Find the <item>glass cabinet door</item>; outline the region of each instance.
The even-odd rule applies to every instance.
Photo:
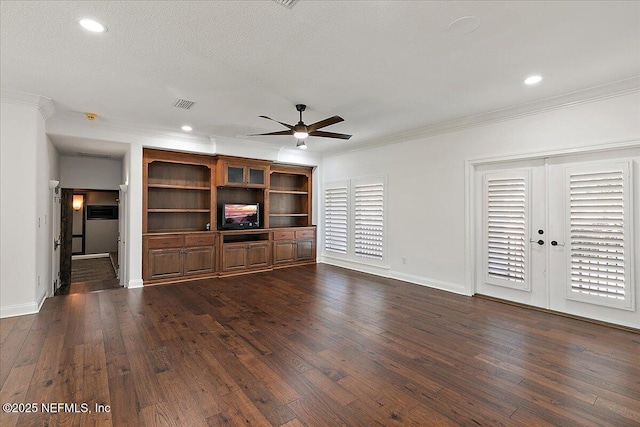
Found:
[[[232,183],[243,184],[244,182],[244,167],[227,166],[227,181],[228,183]]]
[[[265,183],[265,169],[251,168],[250,166],[249,171],[249,178],[248,182],[249,184],[260,185],[264,185]]]

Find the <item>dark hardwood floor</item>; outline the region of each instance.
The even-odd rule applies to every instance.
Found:
[[[480,299],[467,297],[324,265],[314,265],[215,280],[61,296],[48,299],[39,314],[0,320],[1,355],[0,378],[2,403],[37,403],[38,413],[1,413],[0,425],[233,426],[438,426],[443,425],[492,426],[640,426],[640,334]],[[78,405],[76,412],[43,413],[41,403],[87,403],[91,414]],[[95,404],[109,405],[110,412],[95,412]]]

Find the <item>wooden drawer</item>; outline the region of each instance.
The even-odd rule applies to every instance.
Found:
[[[163,237],[157,236],[159,237],[148,237],[148,248],[153,249],[170,248],[181,247],[183,246],[184,240],[183,236],[161,236]]]
[[[313,229],[306,229],[304,230],[296,230],[295,233],[295,238],[298,239],[304,239],[315,238],[315,230]]]
[[[294,238],[294,231],[292,230],[277,230],[273,232],[273,240],[293,240]]]
[[[185,246],[189,247],[192,246],[211,246],[215,244],[215,233],[209,233],[205,234],[187,235],[185,237]]]

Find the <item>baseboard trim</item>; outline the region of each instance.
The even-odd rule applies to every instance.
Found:
[[[450,292],[462,295],[467,295],[464,285],[456,284],[439,280],[417,276],[392,271],[389,277],[395,279],[427,287]]]
[[[511,301],[490,296],[481,294],[474,294],[473,297],[479,298],[504,304],[526,309],[532,310],[555,315],[598,325],[635,333],[640,334],[640,329],[635,328],[628,326],[598,320],[567,313],[557,311]]]
[[[397,280],[431,288],[450,292],[463,295],[467,295],[464,285],[447,282],[393,271],[386,267],[379,267],[361,264],[351,261],[339,260],[339,259],[323,256],[319,262],[360,272]]]
[[[34,314],[38,313],[41,305],[36,302],[32,302],[30,303],[19,304],[13,305],[0,307],[0,318],[4,318],[20,316]],[[44,299],[41,301],[44,302]]]
[[[109,257],[109,253],[100,253],[96,254],[76,255],[72,255],[72,260],[89,259],[91,259]]]
[[[339,267],[350,269],[356,271],[367,273],[383,277],[389,277],[389,267],[370,265],[361,263],[327,256],[321,256],[319,262],[322,263]]]
[[[144,284],[142,279],[133,279],[128,282],[127,287],[129,289],[142,288]]]

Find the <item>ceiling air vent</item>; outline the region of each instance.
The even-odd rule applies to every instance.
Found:
[[[81,157],[86,157],[102,159],[111,159],[111,155],[107,154],[101,154],[82,152],[77,152],[77,155]]]
[[[289,9],[293,7],[298,0],[272,0],[279,4]]]
[[[178,99],[174,102],[173,106],[178,108],[185,109],[190,109],[195,103],[195,102],[187,100],[182,99]]]

